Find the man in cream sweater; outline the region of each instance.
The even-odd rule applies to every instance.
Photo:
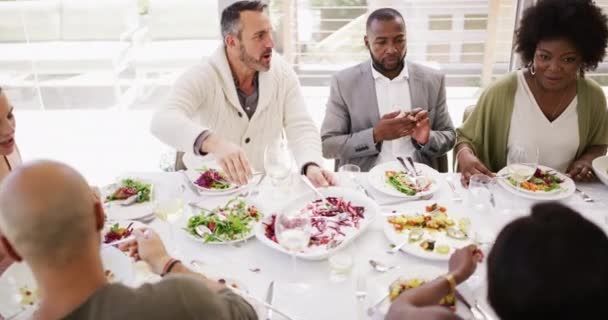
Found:
[[[306,108],[295,73],[288,63],[279,57],[273,57],[272,25],[265,11],[267,6],[259,1],[238,1],[222,11],[221,28],[224,42],[207,61],[191,68],[180,77],[169,96],[168,101],[152,120],[151,132],[162,141],[185,153],[184,162],[190,168],[201,166],[202,157],[210,153],[222,167],[230,180],[244,185],[251,176],[252,170],[261,171],[264,166],[264,151],[267,145],[284,134],[302,172],[317,186],[335,185],[334,175],[318,166],[322,160],[320,135]]]

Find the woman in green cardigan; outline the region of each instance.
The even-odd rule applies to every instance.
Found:
[[[597,83],[584,77],[585,71],[594,70],[604,57],[608,41],[608,19],[591,0],[542,0],[525,11],[516,35],[516,49],[527,68],[509,74],[498,80],[482,94],[474,110],[461,127],[457,129],[456,158],[461,171],[463,184],[467,185],[470,177],[475,174],[492,175],[507,165],[508,149],[521,150],[535,161],[566,173],[577,181],[589,181],[594,179],[591,163],[593,159],[606,153],[608,142],[608,112],[605,95]]]

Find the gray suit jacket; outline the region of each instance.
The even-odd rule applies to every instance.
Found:
[[[349,163],[358,165],[362,171],[369,171],[374,165],[382,147],[382,143],[374,144],[373,135],[373,128],[380,118],[371,64],[369,60],[358,65],[348,68],[337,73],[332,77],[330,94],[327,104],[326,113],[321,130],[321,134],[324,157],[337,159],[337,166]],[[438,159],[454,147],[455,141],[455,130],[447,109],[445,87],[445,76],[438,71],[418,64],[408,62],[409,83],[412,108],[422,108],[428,111],[431,124],[430,141],[422,147],[415,144],[417,150],[414,155],[415,161],[424,163],[438,170]]]

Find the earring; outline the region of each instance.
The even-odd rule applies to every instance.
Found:
[[[532,63],[531,61],[528,68],[529,69],[532,76],[535,76],[536,72],[534,65],[533,61]]]

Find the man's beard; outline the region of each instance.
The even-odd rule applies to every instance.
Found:
[[[262,64],[261,58],[257,59],[252,56],[248,54],[244,46],[241,44],[239,47],[239,57],[240,61],[244,63],[247,66],[257,71],[262,72],[268,71],[270,67],[270,65],[266,66],[263,62]],[[263,54],[263,55],[273,52],[270,50]]]
[[[385,68],[381,61],[377,60],[372,53],[370,49],[368,49],[372,61],[373,67],[377,70],[381,72],[390,72],[398,70],[400,71],[403,69],[404,65],[404,61],[406,54],[406,52],[403,54],[398,63],[394,68],[390,69]]]

